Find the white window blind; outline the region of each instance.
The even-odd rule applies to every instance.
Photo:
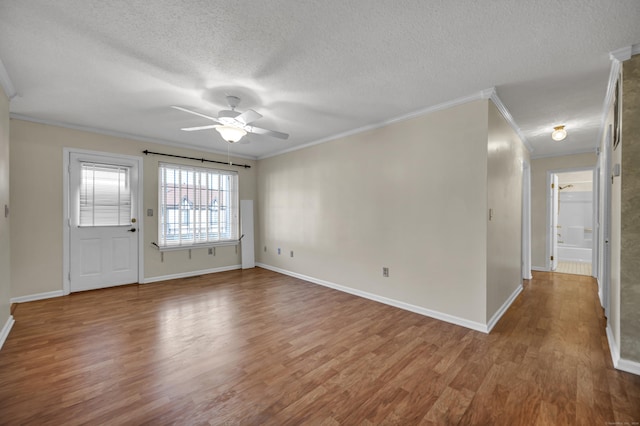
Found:
[[[80,162],[80,197],[79,226],[84,227],[117,226],[131,225],[132,212],[130,176],[130,167],[88,162]]]
[[[186,247],[235,241],[239,239],[238,172],[164,163],[159,163],[159,219],[158,244],[161,248],[176,247]]]

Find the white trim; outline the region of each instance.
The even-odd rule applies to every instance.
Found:
[[[86,126],[79,125],[58,121],[35,118],[19,114],[11,113],[9,118],[25,121],[41,124],[71,129],[120,138],[152,143],[161,145],[170,146],[183,149],[187,148],[210,153],[227,156],[227,152],[211,149],[205,146],[198,145],[181,142],[177,142],[154,138],[135,135],[127,133]],[[256,160],[256,156],[243,155],[233,153],[232,157]]]
[[[550,272],[548,268],[545,267],[533,266],[531,268],[532,271],[546,272]]]
[[[605,98],[603,102],[602,116],[600,122],[599,137],[595,142],[595,150],[599,149],[602,142],[605,136],[607,118],[611,109],[617,82],[620,75],[622,64],[620,60],[615,55],[624,49],[620,49],[610,53],[611,65]],[[632,51],[629,47],[629,53]]]
[[[66,295],[70,294],[70,281],[69,277],[70,271],[70,255],[69,250],[70,246],[69,207],[69,183],[70,149],[66,148],[63,148],[63,222],[62,226],[63,234],[63,266],[62,270],[63,274],[62,280],[63,286],[63,294]]]
[[[597,285],[598,289],[598,295],[600,303],[600,306],[604,308],[604,303],[603,290],[599,277],[594,277],[596,280]]]
[[[10,299],[10,303],[21,303],[34,301],[47,299],[60,297],[66,295],[62,290],[53,291],[35,294],[23,296],[15,297]]]
[[[234,240],[230,241],[213,242],[202,244],[198,244],[179,246],[160,246],[152,245],[155,249],[161,252],[178,251],[191,250],[211,248],[218,247],[233,246],[237,246],[240,244],[240,240]]]
[[[376,129],[423,115],[465,104],[474,101],[490,98],[492,92],[496,92],[494,88],[490,88],[481,91],[475,94],[431,106],[403,115],[399,116],[374,124],[361,127],[343,132],[308,143],[281,150],[258,157],[257,159],[260,160],[307,148],[313,146],[372,130]]]
[[[1,350],[10,332],[15,321],[12,315],[9,315],[9,316],[5,324],[0,332],[0,348]]]
[[[614,338],[610,323],[607,323],[606,330],[606,334],[610,351],[611,356],[613,364],[616,369],[620,359],[619,350],[616,342]]]
[[[17,92],[1,59],[0,60],[0,84],[9,100],[10,101],[17,96]]]
[[[191,271],[161,276],[152,277],[146,278],[140,281],[141,284],[145,284],[163,281],[182,278],[186,278],[196,276],[214,273],[234,270],[241,269],[242,265],[231,265],[227,266],[196,271]]]
[[[143,157],[123,154],[89,150],[64,147],[63,150],[63,278],[63,294],[66,295],[70,294],[70,284],[69,277],[70,269],[69,212],[69,178],[70,156],[73,153],[94,156],[103,156],[121,159],[137,163],[138,172],[138,199],[137,204],[138,208],[137,217],[138,255],[138,282],[144,279],[144,211],[143,207],[144,201],[144,185],[143,181],[144,173],[143,167],[144,161]]]
[[[521,293],[523,289],[523,285],[519,284],[515,290],[491,318],[488,322],[487,327],[488,332],[490,332],[515,300],[520,293]]]
[[[616,366],[616,369],[620,370],[640,376],[640,363],[638,362],[633,361],[621,358]]]
[[[513,117],[504,104],[498,96],[496,91],[494,87],[489,98],[491,100],[502,115],[521,140],[522,142],[530,153],[534,151],[533,148],[529,142],[525,137],[518,125],[516,123]]]
[[[613,335],[610,324],[607,324],[606,330],[606,334],[607,338],[613,365],[616,369],[640,376],[640,363],[638,362],[625,359],[621,358],[620,355],[619,349]]]
[[[473,321],[418,306],[413,305],[367,292],[355,289],[290,271],[268,265],[261,263],[256,263],[256,266],[323,286],[388,305],[446,322],[484,333],[488,333],[489,331],[486,325],[478,322]]]
[[[633,53],[633,50],[634,46],[629,45],[631,46],[626,46],[622,48],[612,51],[609,56],[612,61],[621,61],[619,62],[625,61],[630,59]]]
[[[523,175],[522,182],[522,211],[521,215],[522,221],[522,263],[522,279],[532,279],[531,268],[532,263],[531,252],[531,167],[530,162],[522,160],[522,171]]]

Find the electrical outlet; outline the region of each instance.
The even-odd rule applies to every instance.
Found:
[[[383,267],[383,277],[389,277],[389,268],[387,267]]]
[[[293,258],[294,256],[294,252],[292,251],[290,251],[290,257]]]
[[[211,255],[213,255],[213,248],[209,248],[208,250],[208,254]]]
[[[281,253],[281,248],[278,248],[277,250],[277,254],[280,255]]]

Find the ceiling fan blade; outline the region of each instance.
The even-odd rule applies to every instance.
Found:
[[[185,112],[202,117],[216,122],[220,121],[216,118],[197,112],[181,107],[177,106],[176,106],[171,106],[172,108]]]
[[[219,124],[217,124],[213,125],[201,126],[185,128],[181,128],[181,130],[186,131],[195,131],[199,130],[212,129],[219,126]]]
[[[253,110],[250,109],[235,117],[235,119],[244,125],[246,125],[262,117],[262,115]]]
[[[252,133],[266,135],[282,139],[288,139],[289,135],[288,134],[276,131],[264,129],[253,126],[246,126],[245,129],[247,132]]]

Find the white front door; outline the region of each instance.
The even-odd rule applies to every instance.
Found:
[[[138,252],[139,238],[137,213],[138,209],[138,189],[139,169],[137,160],[113,156],[70,152],[69,161],[69,287],[71,292],[94,289],[138,282]]]

